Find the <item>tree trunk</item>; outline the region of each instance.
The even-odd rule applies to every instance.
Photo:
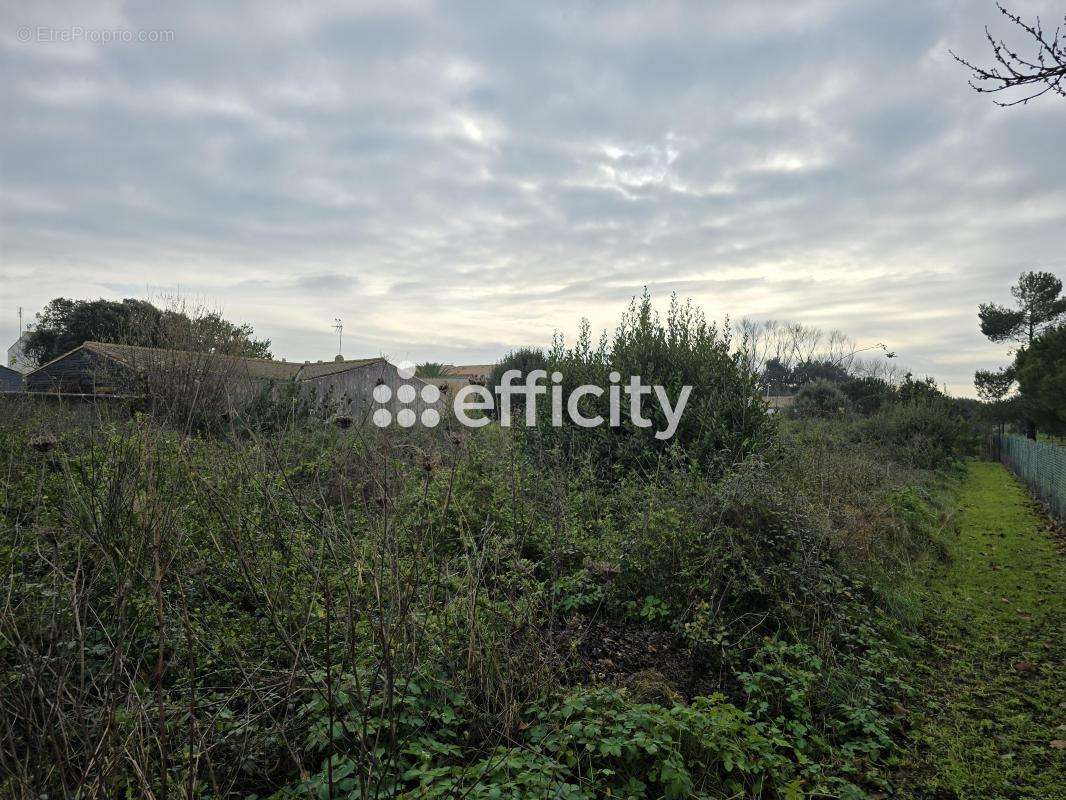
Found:
[[[1026,419],[1025,423],[1026,425],[1026,436],[1031,440],[1036,440],[1037,436],[1037,431],[1036,427],[1035,422],[1030,419]]]

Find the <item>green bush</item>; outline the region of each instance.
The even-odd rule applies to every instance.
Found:
[[[850,405],[848,397],[837,384],[826,380],[818,380],[805,385],[797,392],[791,412],[794,416],[803,417],[817,417],[838,416],[844,414]]]
[[[708,323],[698,308],[673,296],[664,319],[653,308],[648,292],[633,300],[611,336],[605,334],[594,344],[586,321],[574,345],[568,348],[559,337],[547,354],[546,371],[560,371],[564,398],[579,385],[612,386],[611,373],[617,373],[623,385],[633,376],[639,376],[644,385],[664,387],[671,403],[676,403],[685,385],[693,388],[674,437],[665,441],[654,436],[668,427],[659,403],[652,397],[644,397],[643,410],[651,425],[643,429],[632,424],[626,407],[617,427],[606,424],[591,429],[570,425],[552,427],[546,402],[539,403],[540,423],[535,435],[525,437],[534,449],[561,447],[570,457],[588,457],[601,465],[649,469],[669,451],[716,474],[767,444],[772,431],[759,396],[757,376],[750,371],[742,354],[733,351],[730,329]],[[585,396],[581,409],[586,416],[599,415],[609,421],[609,395],[606,390],[601,397]],[[622,392],[621,401],[626,406],[629,398]]]
[[[869,376],[863,377],[851,377],[840,383],[839,387],[849,400],[852,408],[857,412],[864,415],[872,414],[894,400],[896,396],[896,390],[892,385],[880,378]]]
[[[954,460],[973,451],[975,444],[975,432],[949,400],[934,398],[894,404],[871,416],[864,424],[862,430],[865,438],[885,448],[902,462],[923,469],[935,469],[944,467]]]
[[[791,777],[795,770],[789,760],[778,753],[776,743],[758,731],[750,716],[717,696],[697,699],[689,706],[636,703],[623,692],[604,688],[574,692],[555,704],[530,708],[530,721],[513,744],[503,745],[470,765],[449,765],[440,758],[449,747],[429,738],[411,750],[422,758],[405,773],[411,787],[405,797],[443,798],[461,796],[488,798],[546,796],[588,800],[610,796],[637,798],[724,798],[776,792],[783,797],[802,797]]]
[[[509,370],[517,370],[524,375],[534,370],[548,370],[548,358],[543,349],[538,347],[523,347],[509,351],[500,362],[495,365],[490,374],[488,384],[494,391],[501,383],[502,374]],[[517,406],[523,398],[516,397],[515,401]]]

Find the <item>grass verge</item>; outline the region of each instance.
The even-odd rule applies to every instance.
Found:
[[[1053,800],[1066,797],[1066,698],[1062,668],[1066,658],[1066,562],[1063,558],[1063,545],[1020,484],[998,463],[972,462],[960,488],[958,526],[947,538],[948,565],[929,580],[927,607],[931,612],[928,658],[915,663],[915,682],[928,702],[912,719],[911,750],[898,780],[902,797],[970,799]]]

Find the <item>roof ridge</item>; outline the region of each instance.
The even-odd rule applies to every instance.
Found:
[[[295,362],[278,361],[272,358],[255,357],[214,351],[193,350],[165,347],[157,347],[116,342],[101,342],[93,340],[88,340],[81,346],[90,345],[105,347],[119,347],[159,352],[178,353],[194,355],[208,355],[240,359],[242,360],[284,364],[290,364]]]
[[[157,347],[116,342],[102,342],[94,340],[86,340],[79,348],[87,345],[107,347],[120,347],[161,352],[184,353],[195,355],[209,355],[276,364],[298,365],[319,363],[326,364],[336,364],[358,362],[368,362],[386,360],[384,356],[372,356],[364,358],[345,359],[341,361],[304,361],[288,361],[281,359],[250,356],[212,351],[191,350],[167,347]]]
[[[329,368],[310,377],[334,374],[352,365],[365,366],[380,362],[387,363],[387,359],[381,355],[360,359],[346,359],[342,361],[304,362],[279,360],[272,358],[253,357],[220,352],[188,350],[175,348],[155,347],[114,342],[102,342],[94,340],[87,340],[76,347],[59,355],[25,374],[30,375],[82,349],[113,359],[129,367],[135,366],[126,362],[121,356],[133,354],[125,351],[133,351],[145,353],[172,354],[191,356],[206,356],[221,359],[231,359],[244,363],[249,367],[268,366],[292,371],[285,380],[305,380],[304,372],[315,372],[305,368],[319,366]]]
[[[71,350],[61,354],[53,358],[44,364],[38,366],[26,374],[27,376],[47,367],[59,360],[81,349],[85,348],[86,341]]]
[[[384,357],[379,356],[365,359],[350,359],[339,362],[313,362],[302,365],[301,369],[294,378],[297,380],[310,380],[341,372],[350,367],[365,367],[380,363],[388,363]],[[313,368],[322,367],[321,371]],[[309,374],[304,375],[305,371]]]

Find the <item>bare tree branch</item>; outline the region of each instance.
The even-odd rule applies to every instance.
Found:
[[[1018,15],[997,2],[1000,13],[1027,34],[1037,49],[1034,55],[1022,56],[1004,40],[994,38],[986,26],[985,35],[992,49],[996,64],[988,67],[979,66],[951,51],[952,56],[971,71],[970,86],[978,93],[996,93],[1019,87],[1028,87],[1029,93],[1014,101],[993,101],[1003,107],[1023,105],[1049,92],[1066,98],[1066,15],[1063,25],[1056,27],[1053,34],[1045,31],[1038,16],[1033,24],[1027,23]]]

